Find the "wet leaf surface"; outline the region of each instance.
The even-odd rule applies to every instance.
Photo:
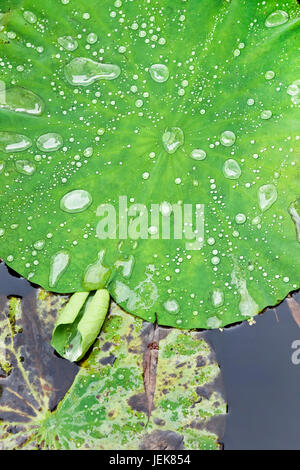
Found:
[[[245,0],[133,1],[111,2],[74,0],[68,3],[57,0],[21,0],[1,4],[1,72],[6,94],[0,105],[1,156],[0,161],[0,254],[13,269],[47,289],[63,293],[107,287],[116,302],[129,312],[154,323],[156,311],[159,324],[184,328],[216,328],[254,316],[267,306],[276,304],[299,285],[299,144],[299,58],[298,43],[300,10],[296,0],[287,0],[280,8],[277,1],[251,2]],[[204,243],[199,250],[190,250],[185,239],[162,240],[162,225],[152,220],[144,239],[132,240],[100,239],[105,219],[102,208],[109,203],[116,209],[118,230],[122,226],[119,196],[127,197],[127,204],[163,204],[159,217],[174,222],[175,213],[164,210],[175,203],[204,205]],[[134,227],[139,224],[134,215],[128,216]]]

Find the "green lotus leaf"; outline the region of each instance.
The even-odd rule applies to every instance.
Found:
[[[296,0],[259,2],[240,0],[144,0],[136,1],[22,0],[1,4],[1,38],[0,139],[4,139],[0,146],[0,255],[14,270],[48,290],[67,293],[107,288],[116,302],[126,310],[154,323],[156,313],[159,324],[187,328],[214,328],[252,317],[267,306],[277,304],[292,290],[299,288],[299,156],[300,143],[299,120],[300,87],[299,54],[300,7]],[[31,147],[7,151],[7,138],[10,148],[20,145],[20,135]]]
[[[128,314],[113,304],[106,319],[100,337],[96,342],[92,352],[82,365],[69,391],[54,411],[57,388],[66,385],[66,378],[74,372],[73,365],[50,354],[50,340],[52,328],[60,310],[66,306],[67,297],[38,290],[23,299],[0,297],[0,333],[3,346],[0,350],[0,365],[9,371],[0,380],[2,392],[0,399],[0,446],[1,450],[22,449],[59,450],[78,449],[195,449],[199,450],[220,449],[226,413],[221,376],[213,351],[201,333],[159,327]]]

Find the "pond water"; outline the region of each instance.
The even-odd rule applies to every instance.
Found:
[[[300,365],[293,364],[292,359],[293,352],[292,343],[296,340],[300,340],[300,329],[293,318],[286,301],[275,309],[269,309],[263,314],[256,317],[256,324],[251,326],[246,322],[226,329],[222,332],[216,330],[207,332],[206,335],[216,352],[218,362],[221,368],[226,392],[229,411],[224,439],[224,449],[300,449],[299,423],[300,419]],[[295,294],[294,299],[300,301],[300,294]]]
[[[251,326],[246,322],[222,330],[208,331],[205,335],[215,350],[222,372],[229,410],[223,442],[225,450],[236,449],[300,449],[299,427],[300,417],[300,366],[292,363],[292,343],[296,340],[300,340],[300,329],[291,314],[286,301],[275,309],[268,309],[264,314],[257,317],[255,324]],[[53,362],[56,393],[52,406],[52,410],[68,390],[78,370],[77,366],[53,355]],[[18,276],[6,267],[4,263],[0,263],[0,295],[26,297],[36,287]],[[295,294],[294,298],[300,302],[300,294]]]

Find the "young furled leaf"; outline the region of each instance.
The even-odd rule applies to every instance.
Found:
[[[53,332],[51,344],[56,351],[63,357],[73,362],[80,360],[93,344],[99,333],[105,319],[109,305],[110,297],[108,291],[104,289],[100,289],[88,298],[89,292],[81,292],[75,293],[62,311],[57,321]]]
[[[6,356],[10,369],[10,376],[0,380],[3,391],[0,401],[0,449],[127,449],[219,449],[222,436],[226,412],[221,376],[213,351],[200,333],[155,327],[155,336],[159,346],[155,368],[149,369],[148,380],[153,383],[155,378],[156,385],[149,395],[144,385],[143,360],[151,342],[153,325],[127,314],[113,303],[99,339],[95,344],[92,353],[82,365],[69,391],[55,411],[49,412],[57,402],[57,385],[66,384],[66,374],[75,373],[74,365],[63,361],[50,354],[49,341],[58,310],[65,305],[67,298],[42,292],[23,301],[13,298],[6,301],[1,298],[0,331],[6,331]],[[52,376],[61,370],[60,383]],[[8,310],[9,305],[14,314],[14,322]],[[40,341],[38,332],[46,336]],[[23,333],[17,333],[18,328],[24,328]],[[55,361],[59,362],[60,368],[56,367]],[[7,328],[7,323],[15,326]],[[3,362],[0,355],[1,367]]]
[[[78,292],[107,288],[116,302],[130,312],[154,323],[156,311],[159,324],[187,328],[215,328],[254,316],[267,306],[276,304],[299,285],[299,155],[300,145],[299,120],[300,87],[298,39],[300,28],[300,8],[296,0],[259,2],[243,0],[144,0],[100,1],[22,0],[0,4],[1,11],[0,168],[0,254],[13,269],[45,288],[58,292]]]

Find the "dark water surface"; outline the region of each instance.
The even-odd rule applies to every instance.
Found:
[[[294,365],[292,361],[292,355],[294,351],[291,346],[295,340],[300,340],[300,329],[293,318],[285,300],[276,310],[270,309],[256,318],[256,324],[251,326],[246,322],[234,327],[227,328],[223,332],[217,331],[207,332],[207,337],[216,351],[217,359],[221,368],[226,392],[229,411],[224,439],[224,449],[300,449],[300,365]],[[296,294],[294,298],[300,302],[300,295]]]
[[[216,352],[217,358],[221,368],[229,409],[224,440],[224,450],[235,449],[300,449],[300,365],[294,365],[292,361],[293,350],[291,346],[295,340],[300,340],[300,331],[288,308],[287,303],[283,302],[276,310],[270,309],[256,318],[256,324],[251,326],[246,322],[220,331],[210,331],[205,334]],[[4,263],[0,263],[0,295],[15,295],[23,297],[31,293],[34,288],[30,283],[16,275],[6,267]],[[76,366],[62,359],[57,358],[57,366],[60,372],[57,376],[57,402],[61,399],[70,386],[77,371]],[[296,294],[294,298],[300,302],[300,294]]]

